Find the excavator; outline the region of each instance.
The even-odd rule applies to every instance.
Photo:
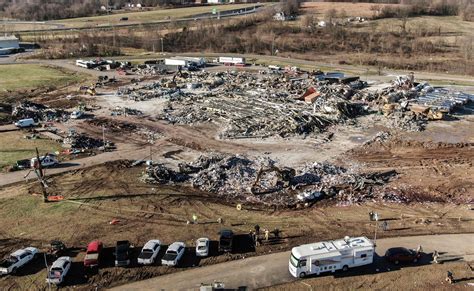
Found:
[[[292,181],[296,174],[296,172],[293,168],[285,167],[281,169],[273,165],[271,165],[266,168],[262,166],[257,173],[256,178],[250,189],[250,192],[255,195],[262,195],[272,193],[284,188],[291,186]],[[263,174],[268,173],[272,173],[270,172],[274,172],[278,175],[278,179],[274,186],[268,189],[263,189],[258,185]]]
[[[173,76],[172,80],[164,82],[163,85],[163,87],[168,88],[176,88],[177,85],[176,80],[177,76],[178,76],[183,79],[185,79],[189,76],[188,75],[187,73],[183,73],[181,67],[179,66],[177,71],[176,72]]]
[[[92,84],[89,86],[82,86],[79,88],[79,92],[80,91],[87,95],[94,96],[96,95],[96,91],[95,86],[96,85]]]

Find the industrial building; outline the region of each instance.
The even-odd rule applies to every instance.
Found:
[[[18,37],[17,39],[15,36],[0,36],[0,55],[4,55],[16,52],[20,49]]]
[[[0,49],[5,48],[19,48],[19,39],[14,36],[0,36]]]

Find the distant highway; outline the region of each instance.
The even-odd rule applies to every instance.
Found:
[[[210,13],[198,14],[184,18],[168,19],[154,21],[141,23],[123,23],[111,25],[107,24],[98,26],[74,27],[67,27],[63,24],[56,23],[52,22],[40,22],[43,24],[58,26],[55,28],[46,29],[30,30],[16,30],[15,33],[28,33],[68,31],[76,31],[99,30],[110,30],[114,28],[120,28],[143,27],[147,27],[161,25],[171,23],[183,23],[191,21],[195,21],[211,19],[234,17],[255,13],[259,11],[264,5],[257,5],[250,7],[223,11],[218,15]],[[32,24],[35,22],[31,22]]]

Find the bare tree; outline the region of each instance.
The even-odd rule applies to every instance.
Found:
[[[281,0],[280,3],[281,9],[284,14],[285,12],[285,15],[295,15],[299,14],[300,7],[302,2],[302,0]]]

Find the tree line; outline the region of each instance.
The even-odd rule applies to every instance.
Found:
[[[107,12],[101,9],[102,6],[116,9],[120,9],[128,3],[140,4],[145,7],[167,7],[188,6],[194,3],[194,1],[188,0],[185,1],[181,0],[0,0],[0,13],[7,17],[24,20],[33,20],[42,21],[68,18],[92,16],[103,14]]]

